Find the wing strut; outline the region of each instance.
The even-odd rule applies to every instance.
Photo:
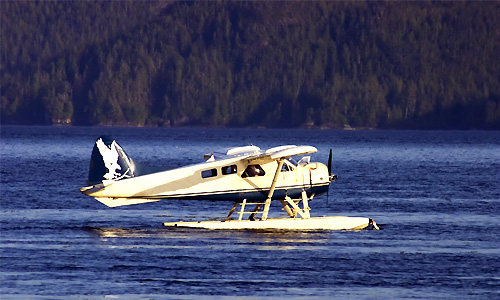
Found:
[[[265,221],[267,218],[271,202],[271,201],[275,188],[278,178],[280,171],[284,163],[285,158],[281,157],[278,162],[278,166],[274,176],[267,200],[266,200],[261,220]]]

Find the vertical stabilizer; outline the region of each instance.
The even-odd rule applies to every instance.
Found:
[[[96,184],[105,181],[115,181],[136,176],[135,175],[135,165],[131,158],[128,156],[115,140],[107,136],[100,136],[95,143],[92,153],[88,179],[88,184]]]

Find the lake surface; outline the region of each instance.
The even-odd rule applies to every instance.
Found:
[[[500,204],[500,132],[462,131],[357,131],[248,129],[31,127],[1,126],[0,299],[164,299],[274,298],[319,299],[327,298],[356,299],[500,299]],[[171,200],[118,208],[109,208],[79,192],[87,177],[91,151],[96,138],[102,134],[112,135],[135,161],[170,168],[201,162],[204,154],[233,147],[254,144],[263,149],[285,144],[312,145],[318,148],[311,161],[327,162],[329,148],[334,152],[333,168],[339,179],[330,186],[329,196],[319,195],[311,203],[311,216],[338,215],[371,217],[382,227],[380,231],[217,231],[193,229],[163,228],[161,222],[184,220],[208,220],[225,217],[232,205],[228,203]],[[274,217],[285,216],[280,210],[274,209]]]

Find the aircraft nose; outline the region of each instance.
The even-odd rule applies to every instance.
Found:
[[[311,175],[314,182],[318,182],[325,183],[332,181],[331,177],[328,173],[327,168],[324,164],[320,163],[313,163],[315,164],[315,168],[311,170]]]

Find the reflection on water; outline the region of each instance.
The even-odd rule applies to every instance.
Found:
[[[330,242],[331,232],[327,231],[320,231],[274,230],[214,230],[195,228],[180,228],[176,227],[161,229],[139,229],[82,227],[82,229],[100,238],[102,242],[109,242],[114,238],[128,238],[143,239],[144,243],[139,240],[130,246],[126,241],[124,245],[118,245],[115,239],[110,247],[127,248],[198,248],[202,249],[208,247],[213,250],[216,249],[234,249],[259,250],[266,251],[273,250],[280,251],[298,250],[302,251],[319,250],[328,250],[328,245]],[[168,245],[163,244],[159,241],[151,246],[151,239],[168,239]],[[193,243],[188,245],[186,242]]]
[[[138,229],[114,228],[82,227],[82,230],[89,232],[101,238],[155,238],[200,240],[201,239],[222,239],[226,238],[237,239],[243,239],[247,241],[252,241],[280,243],[318,243],[322,240],[328,238],[329,231],[307,230],[302,231],[296,230],[286,230],[282,229],[276,230],[264,230],[260,229],[242,230],[214,230],[199,228],[168,227],[163,229]]]

